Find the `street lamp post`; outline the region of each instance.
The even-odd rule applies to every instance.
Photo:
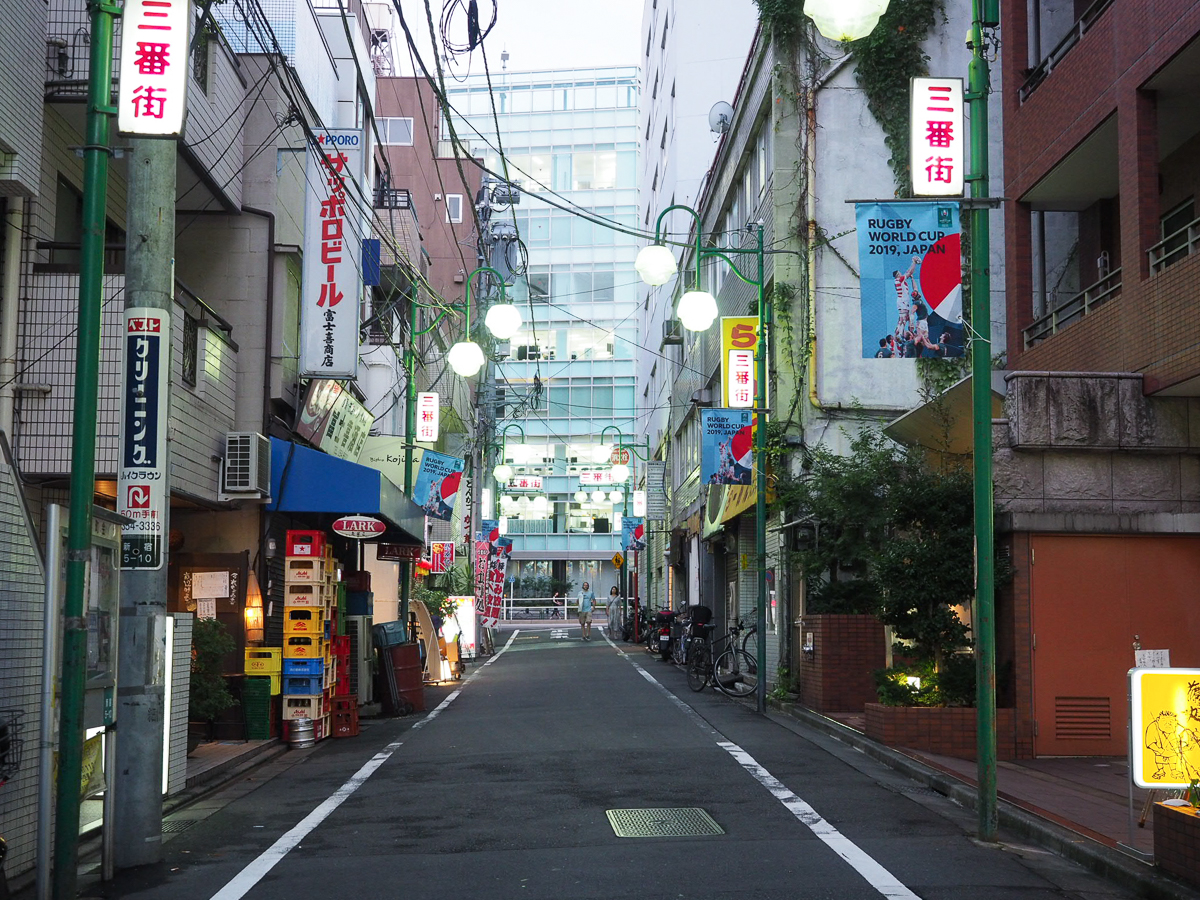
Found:
[[[682,294],[675,312],[685,328],[695,331],[705,331],[719,314],[715,298],[700,288],[700,268],[704,260],[716,257],[725,261],[734,275],[757,290],[757,339],[755,347],[755,445],[754,479],[756,487],[756,563],[758,590],[757,613],[757,673],[756,705],[760,714],[766,711],[766,610],[767,606],[765,441],[768,416],[766,397],[767,363],[767,330],[770,320],[770,310],[765,291],[763,228],[761,221],[755,225],[756,243],[753,248],[707,248],[702,245],[701,218],[691,207],[676,204],[662,211],[657,218],[655,243],[640,252],[635,265],[644,282],[653,285],[666,284],[678,271],[674,255],[666,246],[661,225],[666,215],[674,210],[683,210],[695,219],[695,288]],[[757,266],[755,278],[746,277],[731,257],[753,254]]]

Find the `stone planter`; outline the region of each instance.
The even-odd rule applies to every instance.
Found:
[[[890,747],[918,750],[938,755],[967,759],[976,759],[976,709],[966,707],[898,707],[869,702],[865,707],[865,732],[868,737]],[[1011,760],[1016,758],[1015,724],[1015,709],[997,709],[997,759]]]
[[[1200,886],[1200,818],[1194,808],[1165,806],[1161,803],[1155,803],[1153,809],[1154,849],[1155,862],[1164,870],[1194,885]]]
[[[802,652],[798,670],[800,703],[810,709],[822,712],[861,712],[865,704],[877,700],[873,672],[886,666],[884,628],[878,619],[870,615],[830,615],[803,615],[800,631],[803,641],[807,644],[807,635],[812,634],[812,652]]]

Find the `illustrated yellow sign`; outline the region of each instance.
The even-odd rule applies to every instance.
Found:
[[[617,552],[611,560],[615,568],[620,568],[624,563],[624,558],[621,553]]]
[[[1145,788],[1176,789],[1188,787],[1192,779],[1200,779],[1200,668],[1136,668],[1130,671],[1132,731],[1132,756],[1130,768],[1135,785]]]

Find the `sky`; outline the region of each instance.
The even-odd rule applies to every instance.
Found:
[[[510,71],[520,71],[612,65],[637,65],[640,59],[642,0],[494,0],[498,12],[496,25],[485,41],[489,66],[494,73],[502,68],[501,52],[506,49],[510,55],[507,65]],[[432,59],[426,55],[429,43],[428,26],[422,0],[401,0],[402,8],[427,63],[432,66]],[[403,44],[403,34],[397,25],[393,52],[399,75],[412,75],[412,66]],[[454,71],[460,76],[470,71],[482,71],[481,53],[477,50],[469,58],[464,54]],[[460,13],[454,20],[452,37],[461,43],[465,36],[465,15]],[[493,0],[478,0],[481,20],[491,16]],[[429,0],[437,27],[445,0]],[[465,10],[467,0],[460,0]]]

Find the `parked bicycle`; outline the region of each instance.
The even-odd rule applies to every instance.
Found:
[[[690,660],[688,664],[687,679],[691,690],[698,692],[711,683],[715,688],[732,697],[745,697],[755,692],[758,681],[757,662],[738,645],[738,639],[745,628],[739,621],[731,629],[729,633],[716,641],[711,637],[714,626],[708,624],[701,626],[701,635],[691,639]],[[715,652],[723,643],[726,647],[719,653]]]

